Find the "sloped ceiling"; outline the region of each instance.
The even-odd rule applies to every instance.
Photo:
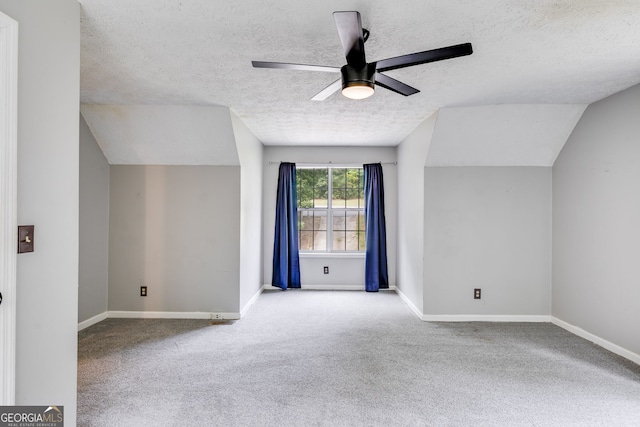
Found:
[[[81,0],[81,100],[82,104],[137,105],[221,106],[230,108],[265,145],[397,145],[434,111],[446,108],[465,120],[473,120],[473,126],[484,126],[469,108],[496,105],[536,105],[532,120],[543,129],[559,129],[553,140],[565,134],[568,124],[558,126],[557,105],[576,105],[576,109],[640,82],[640,9],[636,0],[537,1],[489,0],[477,3],[460,0],[349,1],[251,0],[237,2],[201,0],[150,0],[133,2],[122,0]],[[379,88],[369,100],[353,101],[336,94],[321,103],[309,99],[335,79],[334,74],[251,68],[251,60],[261,60],[341,66],[345,61],[332,17],[335,10],[360,10],[363,26],[372,32],[365,46],[369,61],[471,41],[475,52],[470,56],[397,70],[387,74],[422,91],[407,98]],[[477,136],[491,136],[491,132],[468,132],[473,141],[457,140],[456,152],[465,153],[465,142],[478,154],[486,142]],[[85,119],[93,129],[117,125],[113,123],[96,124],[94,120],[112,120],[103,116]],[[445,129],[442,120],[435,135],[463,135],[455,129]],[[463,161],[433,152],[432,162]],[[493,112],[509,114],[509,107]],[[487,146],[487,154],[501,151]],[[515,117],[507,115],[504,120],[513,122]],[[524,111],[521,122],[528,121]]]
[[[223,107],[145,105],[141,106],[82,104],[81,112],[109,163],[114,164],[181,165],[238,165],[239,161],[229,108]]]
[[[451,108],[445,108],[440,110],[428,153],[426,166],[552,166],[557,156],[585,109],[584,105],[563,105],[509,105]]]

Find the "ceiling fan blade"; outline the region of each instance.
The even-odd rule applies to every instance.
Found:
[[[466,43],[462,44],[420,52],[377,61],[377,71],[386,71],[396,69],[432,62],[449,59],[472,54],[472,48],[471,43]]]
[[[342,80],[338,79],[314,96],[311,100],[316,101],[322,101],[326,99],[339,90],[342,86]]]
[[[375,77],[375,83],[380,86],[402,95],[407,96],[420,92],[419,90],[399,81],[379,72],[376,72]]]
[[[340,11],[332,13],[344,51],[345,56],[348,64],[356,69],[360,69],[366,65],[364,46],[364,40],[360,14],[356,11]]]
[[[316,71],[337,73],[341,72],[339,67],[322,66],[318,65],[295,64],[289,63],[270,62],[256,61],[252,61],[253,67],[258,68],[286,69],[291,70],[312,71]]]

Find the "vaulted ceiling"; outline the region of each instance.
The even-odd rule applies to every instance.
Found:
[[[206,111],[195,107],[230,108],[265,145],[397,145],[431,114],[440,110],[429,158],[432,165],[478,164],[551,164],[586,105],[640,82],[640,9],[636,0],[583,0],[579,1],[491,0],[472,2],[465,0],[338,1],[272,0],[220,1],[201,0],[81,0],[81,99],[84,116],[104,151],[108,144],[115,154],[106,154],[111,163],[152,162],[145,157],[133,161],[126,151],[133,142],[123,136],[122,125],[139,128],[130,135],[156,134],[161,140],[173,128],[166,116],[168,106],[195,116],[180,118],[184,126],[183,140],[157,144],[158,158],[171,156],[181,149],[216,143],[215,130],[207,137]],[[370,35],[365,47],[368,61],[468,42],[473,43],[473,55],[391,71],[387,74],[420,90],[418,94],[406,97],[379,88],[371,98],[355,102],[337,93],[321,103],[309,99],[337,78],[329,73],[252,68],[251,60],[342,66],[345,60],[331,12],[339,10],[358,10]],[[210,149],[210,156],[221,154]]]

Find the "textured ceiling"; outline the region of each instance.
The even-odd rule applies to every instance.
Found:
[[[437,109],[507,104],[588,104],[640,82],[640,8],[637,0],[556,0],[552,1],[526,0],[406,0],[350,1],[254,0],[238,1],[184,0],[81,0],[81,100],[82,104],[220,106],[230,107],[263,143],[274,145],[396,145]],[[321,103],[309,99],[337,77],[332,73],[262,69],[253,69],[250,60],[273,61],[341,66],[345,61],[332,17],[335,10],[360,10],[363,26],[372,32],[365,46],[368,61],[467,42],[473,43],[474,53],[470,56],[392,71],[387,74],[421,90],[420,94],[404,97],[380,88],[369,100],[353,101],[336,94]]]

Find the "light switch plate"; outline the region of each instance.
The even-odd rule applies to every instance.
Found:
[[[34,225],[29,225],[25,226],[18,226],[18,253],[25,253],[34,251]]]

